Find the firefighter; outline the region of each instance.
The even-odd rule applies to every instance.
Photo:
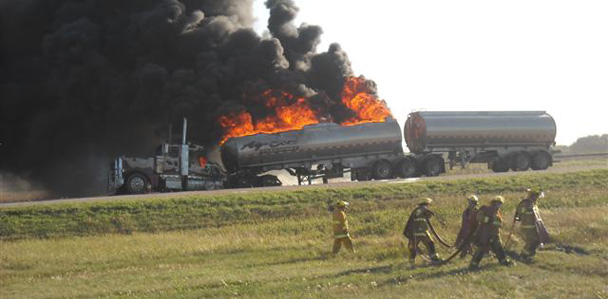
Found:
[[[340,251],[342,244],[349,250],[354,253],[355,251],[353,246],[351,237],[349,233],[348,222],[345,211],[350,206],[349,202],[345,201],[337,201],[336,208],[333,214],[333,220],[334,242],[332,253],[335,255]]]
[[[537,248],[541,245],[542,241],[549,241],[543,236],[548,236],[548,234],[541,234],[546,231],[546,230],[539,216],[538,208],[536,203],[538,198],[542,197],[542,192],[531,189],[527,189],[527,197],[520,201],[516,209],[514,220],[516,222],[520,222],[520,233],[525,243],[520,255],[522,260],[527,263],[532,262],[534,256],[535,256]]]
[[[404,229],[403,234],[408,240],[409,257],[409,261],[412,267],[414,267],[419,244],[423,242],[433,263],[437,263],[441,262],[440,258],[436,251],[435,244],[430,236],[429,229],[429,222],[430,217],[434,216],[434,212],[428,209],[429,205],[432,203],[432,199],[428,198],[424,198],[412,212],[408,220]]]
[[[481,207],[476,217],[478,225],[478,227],[474,235],[473,242],[477,246],[469,267],[470,270],[475,270],[479,269],[479,265],[484,255],[488,250],[492,250],[502,265],[509,266],[513,264],[513,262],[507,258],[500,237],[500,228],[502,224],[502,217],[500,211],[501,206],[504,202],[504,198],[501,196],[497,196],[492,199],[490,205]]]
[[[461,228],[458,234],[457,239],[455,243],[456,248],[461,249],[460,257],[463,258],[469,253],[472,253],[471,240],[471,235],[477,227],[476,215],[479,210],[478,206],[479,198],[475,195],[471,195],[467,198],[468,204],[462,215],[462,221]]]

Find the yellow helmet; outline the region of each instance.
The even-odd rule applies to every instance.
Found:
[[[503,204],[505,200],[503,196],[495,196],[491,201],[491,203],[501,202],[499,203]]]
[[[418,203],[421,205],[426,205],[424,204],[428,205],[431,204],[433,200],[430,198],[424,198]]]
[[[340,200],[340,201],[337,202],[336,206],[339,207],[347,207],[351,204],[349,202]]]
[[[467,198],[467,199],[469,202],[473,202],[478,203],[479,200],[477,196],[473,194],[474,195],[469,195]]]

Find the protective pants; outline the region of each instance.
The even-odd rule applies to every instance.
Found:
[[[521,229],[522,236],[525,243],[521,253],[522,258],[526,259],[530,259],[535,256],[537,248],[539,247],[540,243],[539,236],[536,227],[532,227],[528,228],[527,227]]]
[[[460,245],[458,248],[462,248],[460,255],[461,259],[462,258],[466,257],[468,253],[472,253],[473,252],[473,248],[470,241],[466,241],[461,244]]]
[[[504,265],[509,263],[506,256],[502,243],[499,237],[494,237],[489,240],[488,244],[484,244],[480,246],[477,246],[476,250],[471,261],[471,266],[478,267],[482,259],[486,252],[490,249],[494,252],[500,263]]]
[[[342,244],[349,250],[354,253],[355,251],[350,236],[345,236],[347,237],[342,237],[334,238],[334,243],[332,252],[334,253],[332,254],[336,254],[340,251]]]
[[[422,243],[424,244],[428,251],[428,254],[433,261],[438,261],[439,257],[436,251],[435,244],[427,233],[426,235],[413,236],[415,237],[409,239],[408,247],[409,251],[409,260],[411,264],[414,264],[418,249],[419,244]]]

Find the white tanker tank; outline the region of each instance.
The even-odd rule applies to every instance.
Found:
[[[451,167],[456,163],[488,163],[490,168],[497,172],[503,172],[509,170],[526,170],[530,168],[537,170],[545,169],[552,165],[552,155],[550,147],[555,144],[556,130],[556,124],[553,118],[544,111],[478,111],[472,112],[442,111],[422,111],[411,113],[408,117],[404,130],[404,136],[408,147],[412,153],[423,155],[427,153],[448,153]]]

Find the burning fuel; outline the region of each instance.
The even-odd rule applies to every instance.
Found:
[[[296,97],[289,93],[275,90],[266,90],[260,96],[247,99],[246,101],[261,104],[272,111],[272,115],[255,120],[248,111],[244,110],[234,113],[220,116],[219,122],[224,132],[220,144],[231,138],[246,136],[263,133],[268,134],[302,129],[304,126],[324,122],[335,121],[331,114],[328,115],[319,110],[315,111],[310,105],[311,98]],[[346,126],[372,122],[384,122],[386,118],[392,116],[385,102],[380,100],[374,93],[373,83],[362,77],[344,77],[344,89],[341,94],[341,103],[334,103],[334,105],[343,105],[350,110],[349,117],[339,123]]]
[[[341,125],[355,125],[363,123],[376,122],[384,122],[387,117],[393,117],[385,102],[380,100],[373,94],[369,85],[374,83],[364,79],[363,77],[350,77],[345,79],[344,89],[342,93],[342,103],[348,108],[355,112],[354,116],[342,122]]]

